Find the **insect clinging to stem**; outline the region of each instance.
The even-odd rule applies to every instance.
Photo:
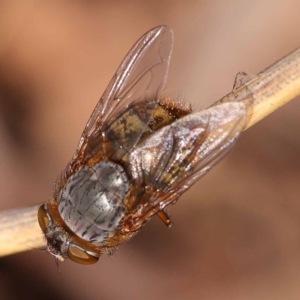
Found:
[[[139,39],[126,56],[96,106],[85,127],[74,155],[55,184],[54,192],[50,200],[41,206],[38,213],[38,219],[47,241],[47,250],[62,262],[65,257],[82,264],[92,264],[98,261],[100,254],[109,254],[121,244],[137,233],[153,215],[157,215],[169,227],[171,222],[165,210],[168,205],[176,202],[180,196],[221,159],[230,150],[245,127],[247,116],[247,106],[239,102],[230,102],[214,106],[199,112],[192,112],[191,108],[161,95],[166,81],[173,44],[173,32],[168,26],[159,26],[147,32]]]

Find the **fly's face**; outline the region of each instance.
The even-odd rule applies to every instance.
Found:
[[[46,238],[49,252],[61,261],[67,257],[76,262],[83,264],[96,263],[101,253],[109,254],[123,242],[132,237],[155,213],[168,227],[172,224],[164,210],[170,204],[175,203],[180,196],[226,154],[238,138],[246,123],[247,109],[243,103],[233,102],[219,105],[193,114],[190,108],[160,95],[166,80],[173,42],[172,30],[164,25],[151,30],[141,37],[126,56],[94,110],[84,130],[74,156],[56,183],[52,199],[39,208],[38,219]]]

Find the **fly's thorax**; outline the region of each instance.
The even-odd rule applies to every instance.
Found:
[[[106,161],[102,160],[93,166],[82,166],[78,171],[69,177],[65,185],[61,190],[57,199],[59,214],[70,230],[85,241],[94,243],[99,245],[112,235],[118,226],[126,211],[124,200],[129,189],[129,185],[127,176],[123,168],[119,165],[111,161]]]

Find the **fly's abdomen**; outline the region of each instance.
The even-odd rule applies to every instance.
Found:
[[[101,161],[92,167],[84,166],[69,178],[66,184],[62,189],[57,200],[59,213],[69,228],[77,235],[87,241],[98,243],[103,241],[109,234],[115,230],[125,213],[124,199],[128,191],[128,179],[122,167],[115,163],[110,161]]]

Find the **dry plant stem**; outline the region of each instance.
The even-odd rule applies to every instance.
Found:
[[[40,205],[36,205],[23,208],[0,212],[0,256],[3,256],[32,249],[42,248],[46,246],[44,237],[37,220],[37,212]]]
[[[224,102],[233,101],[242,101],[246,103],[253,103],[248,119],[247,129],[268,115],[281,106],[300,94],[300,48],[260,73],[255,76],[250,76],[251,80],[241,83],[236,82],[233,91],[215,103],[214,105]],[[0,212],[0,256],[3,256],[35,248],[40,248],[46,246],[44,237],[39,227],[37,219],[37,211],[40,205]]]
[[[253,106],[248,120],[247,129],[268,115],[300,94],[300,48],[280,60],[257,75],[250,75],[251,79],[242,84],[240,87],[236,88],[230,93],[222,98],[213,105],[216,105],[224,102],[235,101],[242,101],[247,103],[248,100],[253,101]]]

